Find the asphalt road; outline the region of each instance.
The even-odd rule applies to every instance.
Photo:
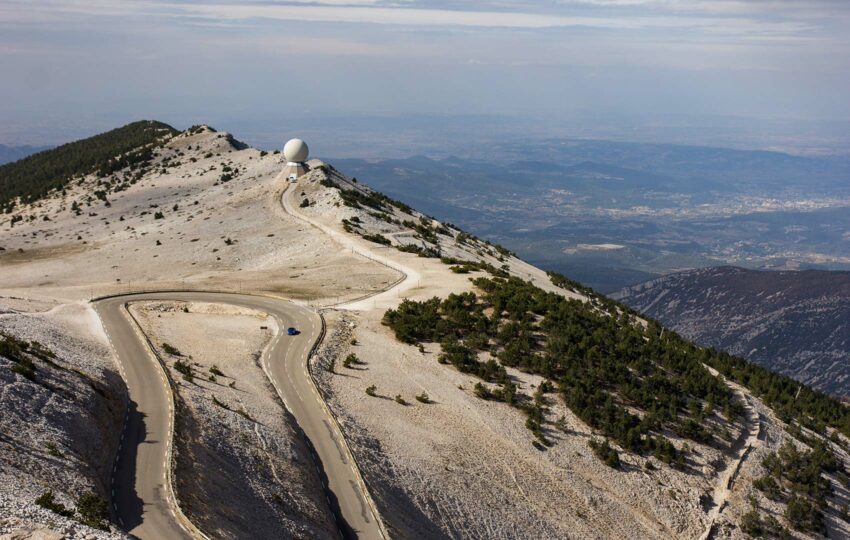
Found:
[[[192,292],[170,292],[131,295],[97,301],[94,305],[117,355],[120,369],[129,389],[130,406],[113,477],[113,511],[126,531],[141,539],[188,538],[192,536],[174,513],[167,490],[167,469],[172,421],[171,400],[163,369],[152,355],[143,335],[124,307],[127,302],[150,300],[197,301],[227,303],[263,311],[276,318],[281,330],[263,352],[262,365],[286,405],[303,431],[313,454],[317,470],[325,484],[328,503],[339,526],[341,536],[349,538],[381,539],[380,527],[364,495],[365,488],[347,450],[344,440],[314,385],[307,369],[309,351],[321,333],[321,321],[318,315],[307,309],[287,301],[267,297],[220,293]],[[302,331],[298,336],[287,336],[285,329],[291,326]]]

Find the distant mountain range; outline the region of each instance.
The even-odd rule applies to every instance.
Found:
[[[702,345],[721,349],[797,379],[829,393],[846,397],[850,395],[850,272],[808,270],[804,271],[756,271],[727,266],[676,273],[624,289],[612,296]]]
[[[31,146],[27,145],[17,146],[9,146],[0,144],[0,165],[18,160],[38,152],[52,148],[48,146]]]

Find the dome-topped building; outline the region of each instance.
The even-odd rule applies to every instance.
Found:
[[[309,154],[309,150],[307,145],[302,139],[295,138],[288,141],[284,146],[283,153],[288,162],[305,162],[307,159]]]
[[[290,181],[295,181],[310,169],[306,164],[309,154],[309,149],[306,143],[302,139],[294,138],[286,142],[283,149],[283,154],[286,161],[286,165],[283,172],[286,178]]]

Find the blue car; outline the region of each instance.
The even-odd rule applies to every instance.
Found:
[[[294,336],[299,334],[300,333],[297,329],[293,327],[289,327],[287,330],[287,334],[290,336]]]

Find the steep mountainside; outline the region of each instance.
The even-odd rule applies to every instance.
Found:
[[[549,275],[509,252],[375,191],[326,163],[312,159],[310,172],[291,185],[281,177],[281,156],[242,147],[230,136],[201,126],[166,138],[141,159],[79,176],[34,202],[18,201],[0,225],[0,305],[13,305],[20,298],[87,307],[89,296],[143,290],[239,291],[294,300],[319,310],[327,326],[309,370],[318,390],[316,404],[333,412],[348,445],[387,531],[395,538],[738,538],[762,533],[804,538],[850,535],[847,517],[850,410],[822,394],[735,357],[706,350],[559,275]],[[200,316],[191,306],[174,314],[158,311],[143,331],[167,355],[166,343],[185,349],[195,373],[207,377],[197,396],[202,418],[228,418],[201,434],[222,441],[296,433],[286,414],[250,433],[235,399],[254,418],[254,404],[273,415],[273,402],[261,400],[264,379],[245,361],[262,343],[257,321]],[[209,534],[234,529],[217,521],[223,510],[248,515],[238,506],[279,494],[283,500],[316,501],[305,489],[319,481],[312,463],[289,459],[290,435],[281,435],[275,445],[220,448],[204,445],[204,460],[226,459],[231,471],[257,462],[302,467],[297,475],[228,474],[228,482],[245,477],[237,498],[224,490],[196,488],[213,482],[187,482],[177,459],[178,500]],[[250,515],[281,515],[292,523],[307,523],[328,508],[301,515],[296,504],[254,509]],[[24,509],[40,485],[24,477],[29,489],[7,496]],[[17,385],[27,376],[25,364],[8,358],[9,376]],[[46,438],[54,427],[29,410],[34,431]],[[175,444],[184,457],[195,455],[191,434]],[[222,383],[237,370],[250,369],[233,388]],[[212,337],[223,340],[212,353],[202,346]],[[16,520],[47,523],[19,513]],[[267,451],[275,455],[248,457],[249,453]]]
[[[614,296],[635,309],[661,322],[700,344],[727,351],[789,376],[832,394],[850,397],[850,272],[808,271],[756,271],[733,267],[717,267],[673,274],[622,290]]]
[[[60,305],[5,298],[0,302],[0,536],[26,523],[53,523],[71,537],[87,537],[100,529],[109,530],[107,505],[113,460],[128,404],[125,388],[111,360],[106,338],[97,329],[96,318],[79,304]],[[64,507],[63,516],[50,511]],[[97,533],[99,537],[112,536],[107,533]]]

